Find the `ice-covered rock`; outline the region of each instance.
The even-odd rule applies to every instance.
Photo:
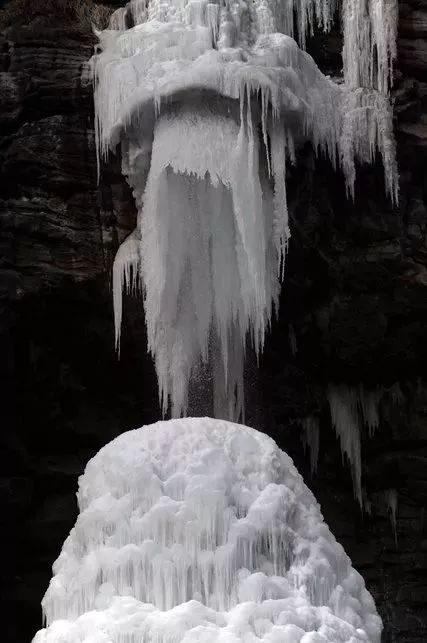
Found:
[[[397,200],[397,180],[391,107],[387,95],[395,52],[396,0],[345,1],[343,8],[344,54],[344,84],[337,84],[320,72],[312,58],[291,38],[294,34],[302,47],[315,24],[329,30],[336,11],[335,0],[270,0],[215,2],[204,0],[134,0],[114,13],[109,28],[99,34],[99,51],[93,60],[95,87],[96,137],[100,159],[121,143],[124,174],[132,187],[139,212],[137,229],[119,250],[114,268],[114,298],[117,347],[120,340],[123,290],[139,286],[143,292],[149,347],[155,362],[163,413],[170,405],[173,417],[187,414],[190,381],[196,377],[201,364],[211,363],[214,414],[236,420],[243,417],[243,362],[248,343],[259,354],[278,299],[289,236],[286,184],[286,164],[295,162],[295,148],[305,140],[343,170],[349,195],[354,195],[355,162],[372,162],[378,152],[383,158],[386,188],[393,200]]]

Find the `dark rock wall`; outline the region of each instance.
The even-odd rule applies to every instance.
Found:
[[[294,458],[321,503],[327,521],[372,590],[385,622],[384,641],[406,643],[427,640],[427,527],[424,509],[427,492],[427,384],[424,377],[427,358],[426,163],[427,139],[427,1],[402,2],[395,93],[396,129],[401,179],[401,204],[394,212],[384,196],[381,167],[360,169],[355,204],[346,201],[341,178],[306,148],[290,178],[293,234],[279,319],[274,326],[259,370],[248,373],[249,400],[247,422],[268,431]],[[87,26],[47,14],[7,29],[0,41],[0,249],[0,321],[2,417],[0,487],[3,553],[2,602],[8,616],[2,638],[10,643],[29,641],[40,624],[40,601],[50,576],[50,566],[75,518],[76,479],[91,456],[117,433],[160,418],[152,363],[147,356],[141,303],[127,300],[121,362],[114,355],[110,282],[111,261],[118,244],[132,227],[135,215],[132,197],[121,176],[117,159],[103,169],[98,189],[95,157],[91,87],[83,73],[95,40]],[[348,466],[342,466],[340,449],[332,427],[325,393],[330,382],[381,389],[380,426],[373,437],[364,436],[362,452],[364,494],[373,507],[363,515],[354,499]],[[319,419],[321,431],[319,468],[312,480],[301,444],[300,420],[311,414]],[[314,57],[328,71],[338,70],[340,39],[335,35],[311,42]],[[390,489],[397,492],[397,548],[386,500]],[[296,338],[297,353],[291,354],[289,328]],[[402,395],[398,404],[392,400],[398,382]]]
[[[0,41],[0,131],[1,186],[0,199],[0,368],[2,405],[0,457],[1,546],[6,553],[1,572],[1,602],[7,616],[2,638],[7,643],[29,642],[41,623],[40,601],[49,581],[51,565],[76,517],[76,481],[88,459],[106,442],[121,431],[158,419],[156,384],[146,348],[140,302],[129,302],[129,320],[120,363],[114,354],[110,273],[111,259],[119,242],[133,226],[135,214],[132,197],[113,161],[98,189],[94,140],[91,86],[82,75],[96,41],[87,26],[46,13],[30,23],[8,29]]]

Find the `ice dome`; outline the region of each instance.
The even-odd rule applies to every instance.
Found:
[[[290,459],[267,435],[245,426],[207,418],[188,418],[158,423],[122,434],[106,446],[89,462],[78,483],[79,516],[53,568],[54,574],[42,604],[48,626],[35,636],[34,643],[354,643],[361,641],[379,643],[382,625],[364,581],[325,524],[319,506]]]

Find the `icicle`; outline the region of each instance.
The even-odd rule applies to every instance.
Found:
[[[290,234],[288,219],[287,197],[286,190],[286,141],[285,132],[283,124],[278,124],[273,126],[271,134],[271,162],[274,181],[274,199],[273,203],[274,211],[274,241],[278,258],[278,275],[283,281],[285,260]]]
[[[377,92],[363,89],[346,92],[343,103],[343,124],[339,144],[342,168],[346,177],[347,189],[350,196],[354,199],[354,188],[356,172],[355,167],[356,160],[362,163],[373,163],[377,152],[379,152],[383,161],[386,191],[395,206],[398,202],[399,191],[397,166],[395,151],[395,141],[393,129],[393,114],[389,100]]]
[[[362,488],[362,506],[365,513],[370,516],[372,515],[372,503],[368,495],[368,494],[364,488]]]
[[[312,477],[317,472],[319,452],[319,439],[320,435],[319,426],[319,419],[314,416],[308,416],[302,420],[302,426],[303,430],[302,437],[304,452],[305,453],[308,446],[310,452],[310,472]]]
[[[329,385],[328,390],[328,397],[330,408],[332,421],[336,434],[340,441],[342,455],[347,457],[350,465],[355,496],[362,507],[361,474],[361,443],[360,430],[357,406],[357,395],[356,390],[342,385]]]
[[[285,2],[276,1],[274,4],[275,9],[276,29],[294,37],[294,24],[296,15],[297,32],[299,42],[301,47],[305,48],[307,36],[313,34],[316,25],[325,31],[329,31],[332,25],[337,4],[335,0],[289,0]]]
[[[358,388],[352,388],[345,385],[338,385],[330,384],[328,388],[328,397],[333,425],[340,442],[342,454],[347,456],[351,469],[355,495],[362,507],[361,470],[361,437],[364,426],[368,426],[369,436],[371,438],[379,423],[378,406],[381,395],[380,389],[366,391],[361,383]]]
[[[213,43],[217,43],[219,34],[219,26],[220,8],[218,4],[208,3],[206,6],[206,18],[207,24],[210,30]]]
[[[297,341],[296,336],[293,325],[291,323],[289,326],[289,343],[291,352],[293,356],[295,356],[297,352],[298,348],[297,347]]]
[[[163,411],[171,400],[174,415],[185,414],[188,395],[188,384],[199,363],[209,358],[209,339],[214,331],[218,339],[221,377],[225,394],[228,390],[231,417],[240,416],[243,412],[242,389],[244,347],[247,337],[251,337],[257,352],[262,349],[264,335],[279,288],[278,280],[266,259],[266,225],[258,167],[259,145],[257,132],[248,125],[245,109],[243,129],[232,119],[220,117],[207,110],[200,110],[196,115],[188,109],[162,114],[156,123],[151,164],[140,219],[142,274],[145,291],[144,301],[149,349],[155,360]],[[268,254],[274,257],[275,250],[272,246]]]
[[[398,494],[396,489],[388,489],[385,493],[388,510],[390,517],[394,538],[396,550],[398,546],[397,531],[397,520],[398,498]]]
[[[130,8],[134,22],[137,25],[141,24],[147,19],[148,15],[148,6],[155,7],[158,11],[158,6],[160,3],[156,1],[142,0],[130,0]]]
[[[136,231],[133,231],[126,239],[120,247],[116,255],[113,267],[113,296],[114,312],[115,334],[115,344],[117,352],[120,354],[120,339],[122,319],[122,307],[123,291],[135,295],[138,290],[143,290],[139,288],[140,270],[140,254],[139,250],[140,242]]]
[[[261,88],[261,126],[264,145],[266,156],[267,165],[268,171],[268,176],[270,177],[272,173],[271,170],[270,155],[268,141],[267,123],[268,109],[269,104],[268,97],[267,93],[264,88]]]
[[[109,29],[123,31],[127,30],[128,7],[120,7],[111,15],[109,23]]]
[[[360,384],[358,394],[358,399],[364,423],[367,425],[369,432],[369,437],[372,437],[379,424],[379,420],[378,407],[381,396],[381,390],[377,388],[376,390],[365,391],[364,387]]]
[[[393,78],[393,62],[396,56],[396,42],[398,15],[398,0],[343,0],[342,14],[344,37],[343,61],[344,67],[344,77],[347,84],[351,89],[364,88],[378,89],[382,94],[388,94]]]
[[[244,367],[244,346],[238,330],[233,326],[229,332],[229,336],[227,348],[227,361],[220,360],[220,352],[212,353],[213,375],[213,399],[214,417],[224,419],[233,418],[233,421],[244,423],[245,419],[244,392],[243,373]]]
[[[391,397],[392,401],[395,406],[401,406],[403,403],[405,398],[401,388],[399,382],[396,382],[388,388],[387,391]]]

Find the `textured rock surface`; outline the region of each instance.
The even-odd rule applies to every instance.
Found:
[[[324,516],[374,593],[386,624],[384,641],[406,643],[427,640],[427,517],[423,516],[427,497],[427,384],[425,380],[427,311],[426,181],[427,139],[427,1],[400,2],[399,59],[396,72],[395,105],[401,179],[401,206],[395,213],[383,196],[381,169],[361,168],[355,205],[346,201],[341,181],[326,164],[316,163],[309,148],[301,153],[305,161],[292,176],[292,240],[280,317],[273,330],[259,371],[249,369],[250,402],[246,423],[268,430],[309,478],[309,466],[301,446],[299,421],[310,414],[319,417],[321,432],[319,469],[310,484],[322,504]],[[8,614],[16,610],[20,619],[7,618],[3,640],[13,643],[28,641],[40,623],[39,603],[50,576],[50,565],[75,518],[75,480],[89,457],[117,433],[159,418],[152,365],[146,355],[142,313],[138,302],[127,301],[121,363],[113,353],[111,296],[109,288],[111,259],[119,242],[134,225],[133,201],[113,158],[97,187],[93,138],[91,88],[81,77],[95,41],[88,27],[40,14],[29,23],[7,29],[0,41],[0,131],[1,182],[0,205],[0,340],[3,358],[0,362],[3,420],[0,485],[3,552],[13,550],[2,568],[2,600]],[[325,392],[330,382],[384,389],[380,405],[380,426],[373,438],[363,440],[363,487],[373,509],[363,516],[353,498],[350,473],[342,464],[339,446],[332,428]],[[311,45],[317,61],[330,72],[337,73],[340,64],[338,36],[317,38]],[[386,499],[391,488],[397,491],[397,549]],[[398,381],[403,395],[400,404],[393,403],[389,388]],[[295,334],[297,350],[293,356],[288,335]]]

